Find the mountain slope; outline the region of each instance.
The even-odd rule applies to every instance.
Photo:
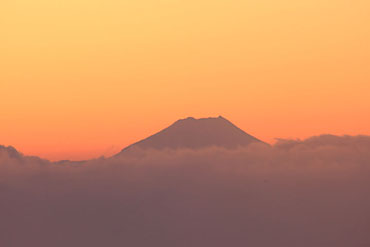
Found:
[[[263,143],[263,142],[243,131],[226,119],[220,116],[217,118],[206,118],[196,119],[191,117],[179,120],[170,126],[155,134],[145,139],[131,145],[122,150],[118,155],[122,154],[126,151],[133,148],[149,149],[167,149],[165,148],[173,149],[186,148],[195,149],[212,146],[216,146],[228,148],[235,148],[239,146],[244,146],[258,142]]]

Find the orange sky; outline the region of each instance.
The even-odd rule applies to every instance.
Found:
[[[113,154],[122,148],[167,126],[176,120],[187,116],[202,117],[222,115],[249,133],[265,141],[273,142],[275,137],[290,138],[302,138],[323,133],[342,134],[370,134],[370,2],[366,0],[303,0],[297,1],[277,0],[164,0],[160,1],[148,0],[127,1],[123,0],[1,0],[0,8],[0,144],[14,146],[25,154],[51,159],[83,159]]]

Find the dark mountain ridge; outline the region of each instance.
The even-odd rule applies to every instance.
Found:
[[[181,148],[196,149],[214,146],[228,148],[232,149],[241,146],[246,146],[252,143],[265,143],[260,140],[248,134],[220,115],[218,118],[204,118],[196,119],[192,117],[189,117],[185,119],[180,119],[168,127],[155,134],[133,144],[123,149],[118,155],[120,155],[133,148],[148,149],[177,149]]]

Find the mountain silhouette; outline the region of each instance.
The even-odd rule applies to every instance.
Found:
[[[207,147],[215,146],[227,148],[236,148],[240,146],[246,146],[252,143],[265,143],[248,134],[221,116],[215,118],[204,118],[196,119],[192,117],[181,119],[159,132],[145,139],[135,143],[123,149],[118,155],[120,155],[133,148],[148,149],[178,149],[182,148],[197,149]]]

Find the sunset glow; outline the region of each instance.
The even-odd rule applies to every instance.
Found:
[[[113,155],[126,146],[160,130],[180,118],[189,117],[225,116],[242,129],[264,141],[273,143],[275,138],[300,138],[327,133],[339,135],[370,134],[370,5],[369,1],[320,0],[282,1],[265,0],[173,1],[66,0],[62,1],[38,0],[3,0],[0,4],[0,116],[1,144],[14,146],[27,155],[35,155],[52,160],[67,159],[78,160]]]

